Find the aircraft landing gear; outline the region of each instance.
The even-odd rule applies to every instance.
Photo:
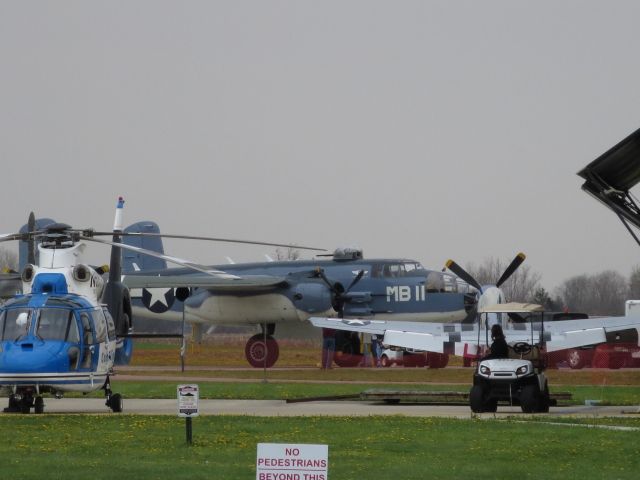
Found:
[[[35,399],[34,404],[34,411],[36,414],[40,414],[44,413],[44,401],[42,397],[38,395]]]
[[[359,365],[362,360],[362,356],[360,353],[360,341],[358,335],[352,332],[338,331],[336,334],[336,349],[334,357],[334,362],[341,367],[355,367]]]
[[[108,376],[104,386],[106,400],[105,405],[111,409],[115,413],[119,413],[123,411],[123,400],[122,395],[117,393],[113,395],[111,388],[109,377]]]
[[[35,397],[30,393],[26,393],[24,394],[12,394],[9,398],[9,405],[3,411],[6,413],[16,413],[29,414],[32,407],[33,407],[36,414],[40,414],[44,413],[44,399],[40,396]]]
[[[279,356],[279,347],[277,341],[270,335],[266,335],[266,344],[264,334],[260,333],[253,336],[248,340],[245,349],[245,356],[250,365],[255,368],[272,367],[276,362]]]

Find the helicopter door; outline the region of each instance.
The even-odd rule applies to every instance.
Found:
[[[108,372],[113,364],[115,356],[116,343],[115,338],[115,327],[112,321],[109,322],[104,313],[101,308],[97,308],[92,312],[96,333],[96,341],[99,347],[98,363],[97,368],[97,372]]]
[[[89,312],[82,312],[80,316],[81,320],[83,340],[82,349],[82,356],[81,369],[94,369],[97,363],[97,353],[98,349],[96,343],[92,323],[90,317]]]

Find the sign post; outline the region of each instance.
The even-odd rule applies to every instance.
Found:
[[[192,384],[188,385],[178,385],[177,389],[178,407],[178,417],[184,417],[186,422],[186,440],[188,445],[193,444],[192,435],[192,418],[198,415],[198,406],[199,390],[197,384]]]
[[[328,445],[314,444],[282,444],[260,443],[257,446],[256,480],[275,480],[279,479],[298,480],[328,480]]]

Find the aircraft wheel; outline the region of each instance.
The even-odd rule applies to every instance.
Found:
[[[586,362],[586,355],[583,350],[579,349],[570,349],[567,353],[567,363],[571,369],[581,369],[585,366]]]
[[[346,332],[338,331],[336,335],[336,350],[334,356],[334,362],[341,367],[356,367],[362,362],[362,356],[360,353],[360,342],[357,335],[352,335],[351,332]]]
[[[522,389],[520,400],[522,411],[526,413],[533,413],[539,411],[539,390],[538,386],[534,384],[525,385]]]
[[[26,396],[22,398],[22,399],[19,403],[20,413],[25,414],[29,414],[31,408],[33,404],[33,398],[29,396]]]
[[[272,367],[276,362],[279,356],[279,347],[277,342],[273,337],[269,336],[266,337],[266,345],[265,343],[264,334],[256,334],[249,339],[245,347],[245,356],[250,365],[255,368]]]
[[[36,414],[40,414],[44,413],[44,402],[43,397],[39,396],[35,398],[34,407],[34,411]]]
[[[123,398],[121,394],[114,394],[109,398],[108,404],[109,408],[115,413],[119,413],[123,411]]]
[[[382,355],[380,362],[382,367],[389,367],[391,366],[391,362],[387,355]]]
[[[470,391],[469,397],[470,407],[473,413],[482,413],[485,407],[484,394],[484,388],[480,385],[473,385]]]
[[[9,400],[8,407],[4,409],[5,414],[6,413],[16,413],[20,411],[20,405],[16,398],[14,394],[10,395]]]

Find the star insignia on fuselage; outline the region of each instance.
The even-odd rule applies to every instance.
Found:
[[[142,296],[142,301],[146,308],[154,313],[163,313],[170,310],[175,300],[174,288],[152,288],[150,289],[143,289]]]

